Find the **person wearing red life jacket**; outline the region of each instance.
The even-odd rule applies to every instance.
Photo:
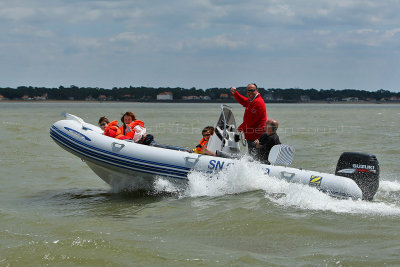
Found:
[[[122,139],[121,140],[125,139],[129,139],[127,136],[123,135],[119,127],[118,126],[118,122],[115,120],[111,122],[109,122],[104,131],[104,135],[118,139]]]
[[[235,98],[245,109],[243,118],[243,122],[238,128],[238,132],[243,132],[246,140],[248,144],[248,150],[249,154],[254,156],[256,152],[256,146],[254,141],[259,138],[264,131],[264,126],[267,120],[267,115],[265,102],[258,91],[257,85],[254,83],[250,83],[247,87],[247,97],[242,95],[237,91],[235,87],[231,87],[231,93]]]

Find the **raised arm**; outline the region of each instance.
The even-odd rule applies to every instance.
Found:
[[[249,104],[249,100],[248,98],[243,96],[239,93],[235,87],[233,87],[232,86],[231,91],[232,94],[235,98],[242,106],[247,107]]]

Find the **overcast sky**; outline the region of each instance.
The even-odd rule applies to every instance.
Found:
[[[0,0],[0,87],[35,86],[53,87],[74,85],[106,88],[132,86],[202,88],[244,86],[253,81],[263,88],[291,88],[342,89],[349,88],[375,91],[381,89],[400,92],[400,0],[242,0],[110,0],[106,1],[86,0]]]

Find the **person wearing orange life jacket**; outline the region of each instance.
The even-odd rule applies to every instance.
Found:
[[[121,118],[121,122],[124,124],[120,127],[121,132],[123,135],[127,135],[127,133],[131,131],[131,128],[127,126],[130,124],[134,121],[136,120],[135,114],[132,112],[128,111],[124,113]]]
[[[197,148],[193,149],[193,151],[194,153],[210,155],[215,156],[215,153],[211,152],[213,151],[208,150],[207,145],[211,135],[214,134],[214,127],[210,126],[206,126],[202,131],[203,138],[200,140],[200,144],[195,147]]]
[[[146,131],[146,127],[144,126],[144,122],[140,120],[136,120],[135,114],[132,112],[127,112],[121,117],[121,122],[122,120],[123,124],[120,128],[122,134],[126,136],[130,139],[137,143],[148,145],[152,144],[154,140],[154,138],[151,134],[147,134]]]
[[[108,136],[114,137],[120,139],[132,139],[134,142],[142,144],[149,145],[153,142],[154,137],[150,134],[146,134],[146,129],[143,121],[137,120],[133,112],[126,112],[121,118],[123,125],[118,128],[117,121],[114,121],[106,126],[110,126],[104,134]]]
[[[130,129],[128,130],[127,131],[126,136],[134,140],[134,142],[138,143],[139,141],[139,144],[146,135],[146,129],[144,125],[144,122],[140,120],[135,120],[126,126]]]
[[[118,126],[118,122],[115,120],[109,123],[108,123],[104,131],[104,135],[118,139],[124,140],[122,139],[128,139],[128,137],[123,135],[119,127]]]

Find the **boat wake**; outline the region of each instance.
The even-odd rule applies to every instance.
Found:
[[[400,182],[396,180],[394,181],[387,181],[385,180],[380,182],[380,186],[376,196],[377,199],[390,203],[397,206],[400,206]]]
[[[156,192],[164,192],[177,193],[181,197],[192,197],[192,198],[205,196],[214,197],[261,190],[265,192],[265,198],[274,203],[286,207],[296,207],[300,209],[309,210],[329,211],[337,213],[358,214],[365,214],[381,216],[400,216],[400,182],[394,181],[382,181],[377,194],[375,200],[371,202],[358,200],[333,198],[313,187],[307,185],[287,182],[286,180],[276,178],[267,175],[261,165],[250,161],[244,157],[239,163],[232,166],[212,175],[202,172],[191,172],[188,177],[189,181],[187,186],[183,189],[176,185],[161,177],[156,180],[154,187]]]

